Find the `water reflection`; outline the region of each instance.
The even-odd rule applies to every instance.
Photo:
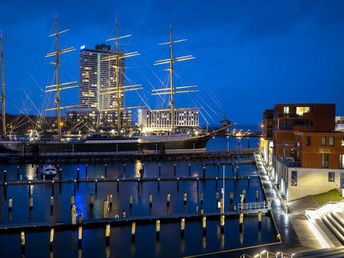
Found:
[[[134,167],[135,175],[136,178],[140,178],[140,170],[143,169],[143,165],[141,161],[140,160],[136,160],[135,163]]]

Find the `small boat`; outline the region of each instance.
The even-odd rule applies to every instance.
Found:
[[[43,178],[50,179],[52,179],[58,176],[58,174],[56,166],[48,164],[47,165],[43,165],[43,166],[40,170],[40,172]]]

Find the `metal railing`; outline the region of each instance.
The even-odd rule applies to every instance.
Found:
[[[240,255],[240,258],[292,258],[296,255],[294,254],[285,253],[280,251],[279,251],[275,253],[268,251],[264,250],[259,253],[252,255],[244,254]]]
[[[271,203],[268,201],[265,201],[263,202],[242,203],[239,203],[238,206],[238,210],[239,212],[248,213],[252,212],[253,213],[259,210],[266,212],[266,211],[271,210]]]

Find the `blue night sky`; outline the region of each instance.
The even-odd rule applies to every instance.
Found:
[[[62,57],[61,76],[63,80],[78,80],[79,52],[80,46],[92,47],[113,35],[115,17],[118,17],[120,34],[134,34],[131,38],[123,41],[122,48],[128,51],[139,51],[141,55],[127,61],[127,76],[132,82],[142,84],[145,88],[140,94],[128,93],[125,101],[130,105],[140,104],[141,98],[147,99],[152,108],[161,106],[161,100],[154,96],[149,96],[152,87],[160,87],[162,82],[166,82],[166,74],[161,66],[152,66],[155,60],[167,57],[168,49],[157,44],[167,40],[169,22],[173,24],[175,38],[186,38],[190,40],[175,47],[177,55],[193,54],[197,59],[176,65],[176,85],[199,85],[200,92],[177,97],[177,106],[190,106],[194,104],[200,106],[205,120],[212,124],[220,120],[226,112],[227,118],[241,124],[260,124],[263,110],[271,107],[276,103],[312,102],[337,103],[337,115],[344,115],[343,89],[344,79],[344,1],[291,0],[281,1],[215,0],[169,1],[156,0],[144,1],[134,0],[116,1],[105,0],[91,1],[34,1],[0,0],[0,29],[5,35],[5,70],[7,93],[7,108],[10,113],[28,112],[39,113],[53,97],[43,93],[44,85],[50,84],[53,77],[53,69],[44,53],[54,50],[53,40],[46,36],[54,31],[54,16],[59,15],[61,29],[68,27],[70,31],[61,37],[61,47],[73,46],[78,50]],[[63,104],[72,104],[78,102],[78,90],[72,90],[62,96]]]

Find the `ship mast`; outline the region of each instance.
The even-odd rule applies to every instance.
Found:
[[[5,138],[7,134],[6,125],[6,119],[5,100],[5,88],[4,69],[4,41],[2,33],[0,38],[1,42],[1,93],[2,111],[2,129],[3,135]]]
[[[138,108],[141,106],[125,106],[122,100],[122,96],[125,92],[137,90],[141,90],[142,88],[140,84],[124,85],[121,80],[123,74],[124,76],[124,71],[122,71],[121,60],[125,58],[132,57],[139,55],[139,53],[135,51],[136,52],[131,52],[125,53],[120,51],[119,44],[119,40],[125,38],[133,36],[129,34],[127,35],[119,36],[118,29],[118,23],[116,17],[115,24],[115,37],[105,40],[108,41],[115,41],[115,45],[114,54],[106,57],[101,60],[109,62],[109,66],[111,67],[111,61],[115,61],[114,67],[115,73],[115,83],[114,87],[109,87],[104,89],[99,93],[102,95],[111,94],[115,94],[115,103],[114,108],[107,109],[103,109],[100,111],[114,111],[117,118],[117,129],[119,134],[121,133],[122,125],[121,112],[126,109],[133,108]],[[111,79],[109,75],[109,82]]]
[[[76,85],[71,85],[76,83],[76,81],[67,82],[61,83],[60,80],[60,57],[61,55],[75,50],[75,48],[71,47],[63,49],[60,49],[59,43],[59,35],[68,31],[70,29],[65,29],[59,32],[59,28],[58,18],[56,15],[55,22],[55,33],[48,36],[51,37],[55,37],[55,51],[47,54],[46,57],[55,57],[55,61],[51,62],[55,67],[55,84],[46,86],[45,92],[55,92],[55,101],[56,107],[46,109],[46,111],[56,110],[57,114],[57,122],[58,136],[58,140],[61,141],[62,135],[62,128],[61,109],[76,107],[79,105],[61,106],[61,90],[69,89],[79,87]],[[66,87],[60,87],[64,85]]]
[[[173,40],[172,27],[170,23],[169,32],[169,42],[160,43],[159,45],[169,45],[170,51],[170,57],[167,59],[158,60],[153,64],[156,65],[169,64],[169,68],[167,70],[169,73],[169,87],[164,88],[154,89],[152,95],[170,95],[170,99],[169,106],[170,104],[171,122],[170,130],[173,135],[175,132],[175,113],[176,107],[175,109],[174,95],[180,93],[184,93],[197,92],[198,90],[196,89],[197,85],[183,86],[174,86],[174,63],[193,59],[196,58],[191,55],[182,56],[178,57],[174,57],[174,44],[187,41],[187,39]]]

